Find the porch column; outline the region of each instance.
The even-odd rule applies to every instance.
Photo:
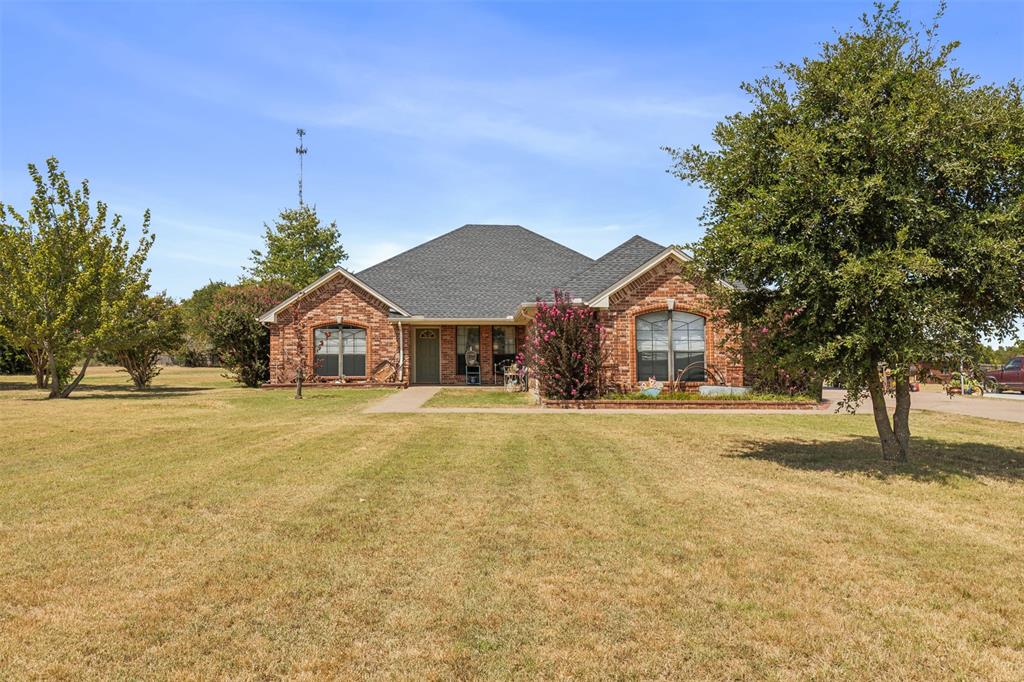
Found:
[[[481,376],[481,384],[493,384],[493,358],[492,327],[488,325],[480,327],[480,353],[479,360]]]

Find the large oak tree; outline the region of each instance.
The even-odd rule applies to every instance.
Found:
[[[901,17],[898,6],[878,6],[858,27],[821,46],[819,54],[797,63],[779,65],[776,73],[742,85],[751,102],[750,112],[733,114],[714,128],[715,149],[670,149],[678,178],[704,186],[711,195],[703,216],[707,235],[694,247],[696,262],[710,281],[731,280],[744,286],[720,292],[733,320],[752,333],[784,327],[789,359],[841,380],[853,405],[870,395],[884,458],[905,461],[910,449],[910,370],[913,363],[942,361],[973,352],[980,337],[1011,334],[1024,302],[1024,112],[1020,84],[980,85],[977,78],[955,67],[951,58],[958,43],[937,43],[937,24],[918,32]],[[890,421],[886,406],[886,387],[879,374],[883,367],[894,378],[895,413]]]

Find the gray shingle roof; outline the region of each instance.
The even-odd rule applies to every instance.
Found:
[[[465,225],[355,274],[358,278],[413,314],[436,318],[501,318],[514,314],[519,304],[532,301],[558,283],[595,264],[593,259],[517,225]]]
[[[636,235],[599,258],[588,267],[565,279],[558,288],[572,296],[588,300],[600,293],[665,250],[666,247]]]

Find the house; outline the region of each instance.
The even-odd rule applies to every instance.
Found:
[[[467,358],[473,374],[478,366],[482,384],[501,383],[501,369],[521,351],[538,297],[548,299],[555,288],[567,292],[581,304],[596,308],[608,331],[610,361],[605,370],[610,381],[627,388],[652,376],[666,381],[682,372],[688,382],[723,381],[729,385],[742,385],[743,365],[727,352],[726,331],[716,319],[710,301],[681,275],[680,263],[688,258],[682,251],[635,236],[595,260],[517,225],[466,225],[354,274],[338,267],[259,317],[270,329],[270,371],[272,383],[293,383],[297,358],[304,355],[310,372],[325,380],[366,378],[379,361],[390,360],[396,363],[401,384],[466,384]]]

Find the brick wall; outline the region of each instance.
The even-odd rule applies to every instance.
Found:
[[[317,327],[341,323],[365,328],[367,332],[367,372],[383,359],[399,361],[399,333],[397,325],[389,320],[387,307],[340,274],[336,278],[278,315],[278,323],[271,325],[270,373],[272,383],[289,383],[294,381],[296,360],[301,351],[306,357],[307,376],[312,376],[314,347],[313,334]],[[645,313],[667,309],[667,298],[675,299],[674,310],[705,316],[706,364],[724,374],[729,385],[743,385],[743,364],[727,351],[726,330],[708,299],[680,276],[678,264],[669,260],[637,279],[611,297],[609,309],[601,312],[602,323],[609,328],[610,357],[607,369],[609,381],[631,388],[637,383],[636,364],[635,318]],[[464,375],[456,374],[456,325],[440,325],[441,383],[454,385],[466,383]],[[480,359],[482,384],[493,384],[492,327],[480,324]],[[406,382],[412,381],[413,327],[405,324],[401,332],[405,351],[403,377]],[[525,344],[526,326],[516,326],[517,349],[521,351]]]
[[[608,309],[601,314],[602,323],[609,328],[610,356],[608,370],[609,381],[631,388],[637,383],[635,321],[636,316],[668,308],[667,299],[674,299],[674,310],[696,314],[705,318],[705,361],[707,366],[724,374],[728,385],[743,385],[743,366],[741,361],[728,352],[725,326],[717,318],[722,312],[714,308],[707,296],[698,292],[695,287],[680,276],[678,262],[668,259],[660,265],[636,279],[611,297]]]
[[[465,383],[465,375],[456,373],[457,368],[456,355],[457,327],[453,325],[443,325],[441,329],[441,384],[459,385]],[[486,325],[479,325],[480,333],[480,346],[479,361],[481,373],[481,385],[488,385],[501,383],[504,379],[495,380],[493,370],[493,359],[492,326]],[[516,337],[517,349],[521,350],[525,341],[525,326],[516,326]]]
[[[290,383],[294,381],[298,357],[305,355],[307,376],[312,378],[314,363],[314,329],[340,323],[366,328],[366,370],[368,374],[379,361],[386,359],[398,363],[398,327],[388,320],[388,307],[353,283],[340,273],[334,279],[278,314],[278,323],[270,325],[270,376],[273,383]],[[408,349],[409,329],[405,327],[402,332]],[[406,353],[405,377],[408,377],[408,353]]]

